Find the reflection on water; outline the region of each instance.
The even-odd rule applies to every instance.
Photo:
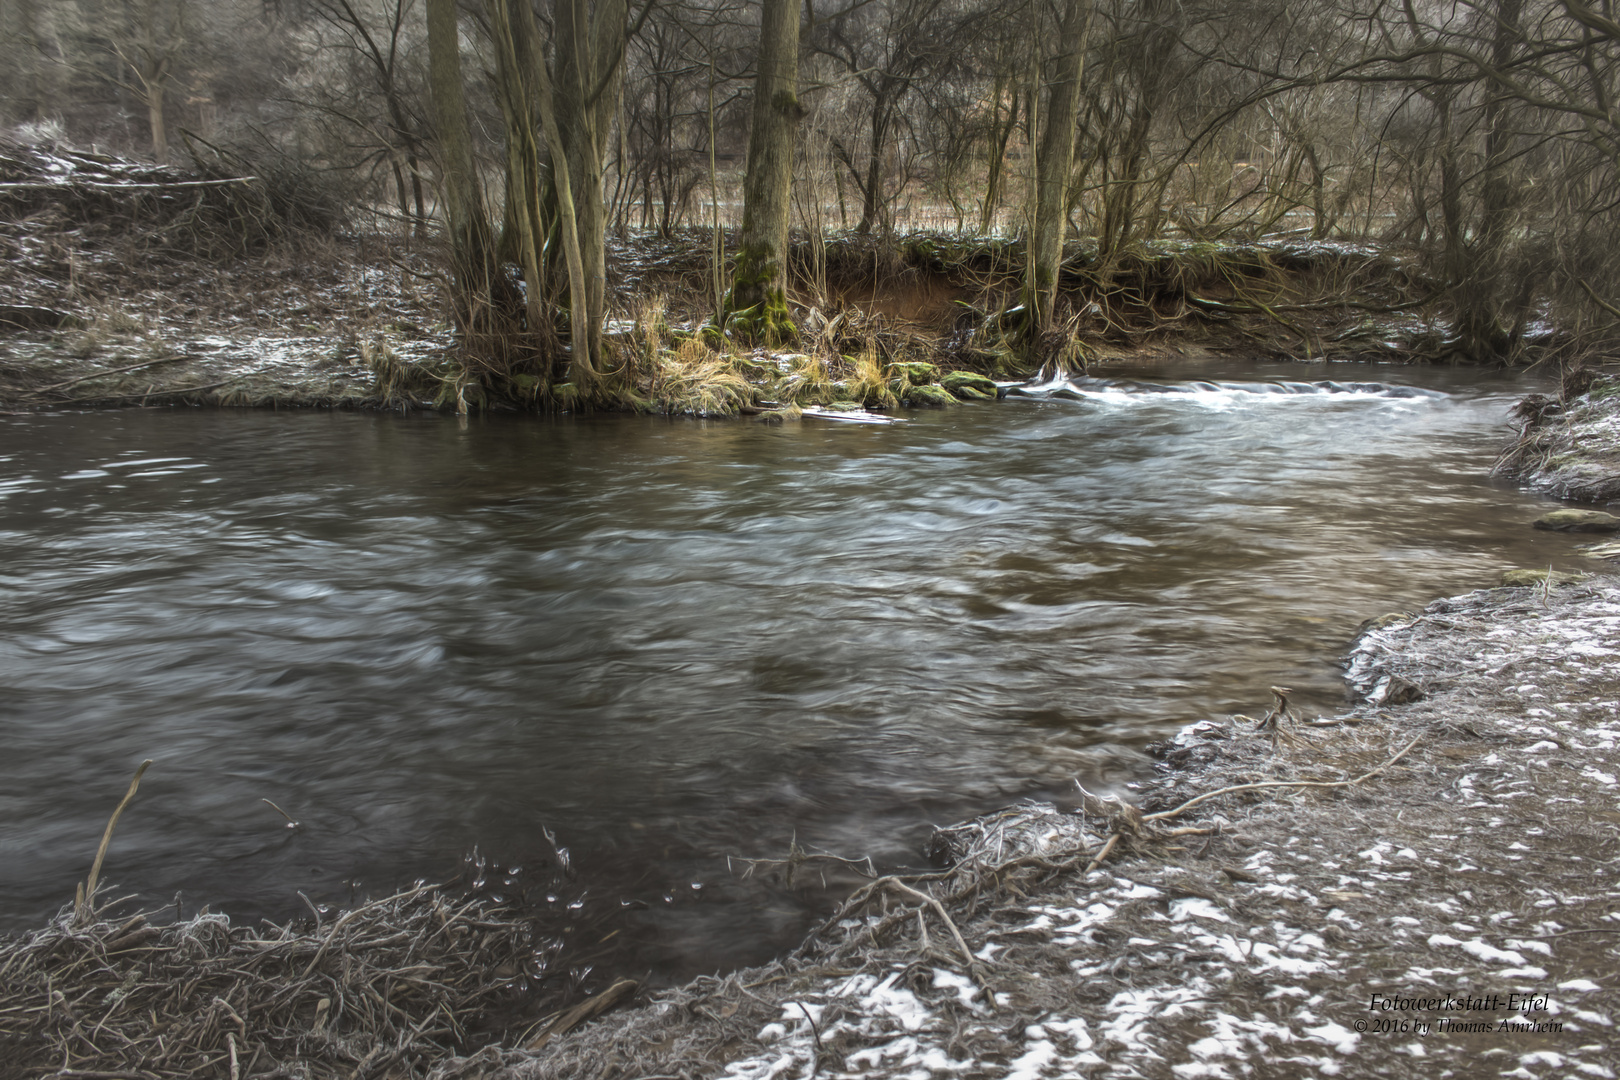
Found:
[[[1286,366],[1211,373],[1158,393],[1151,378],[1047,387],[1022,400],[917,414],[891,425],[712,423],[612,417],[552,421],[164,410],[10,417],[0,427],[0,921],[29,926],[69,897],[136,762],[157,759],[115,840],[106,875],[150,899],[282,917],[303,909],[295,889],[327,902],[450,870],[473,845],[505,866],[556,867],[549,827],[584,874],[556,903],[646,903],[633,934],[640,959],[677,973],[760,957],[804,929],[805,906],[727,875],[723,855],[783,855],[790,842],[911,862],[927,827],[1072,779],[1121,784],[1145,771],[1140,745],[1195,718],[1265,707],[1268,683],[1292,684],[1305,708],[1334,709],[1343,700],[1336,660],[1361,618],[1487,583],[1505,566],[1566,563],[1573,540],[1524,528],[1536,500],[1484,480],[1515,386],[1471,387],[1442,371]],[[1420,382],[1445,393],[1394,392],[1374,382]],[[260,799],[271,798],[304,825],[294,833]]]

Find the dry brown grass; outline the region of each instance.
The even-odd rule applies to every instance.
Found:
[[[0,1078],[54,1076],[167,1080],[198,1076],[296,1075],[318,1080],[363,1076],[425,1077],[433,1065],[457,1052],[469,1053],[495,1034],[484,1027],[511,997],[513,982],[525,972],[527,924],[486,901],[457,902],[434,887],[422,886],[362,906],[318,927],[234,927],[225,915],[205,913],[185,922],[158,927],[149,913],[116,920],[106,917],[107,906],[82,921],[68,908],[44,929],[0,942]]]

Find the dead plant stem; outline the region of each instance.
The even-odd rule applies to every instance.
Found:
[[[1305,788],[1339,788],[1357,785],[1383,772],[1395,764],[1413,748],[1426,732],[1420,732],[1391,758],[1376,768],[1353,779],[1345,781],[1269,781],[1225,787],[1190,799],[1174,809],[1146,815],[1141,820],[1148,822],[1167,820],[1177,817],[1199,804],[1222,795],[1247,791],[1282,787]]]
[[[82,922],[89,916],[93,909],[96,889],[103,861],[119,817],[136,794],[141,779],[148,767],[153,763],[152,759],[146,759],[138,767],[127,791],[110,818],[97,851],[89,876],[76,906],[76,917]]]

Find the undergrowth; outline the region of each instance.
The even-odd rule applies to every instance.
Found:
[[[905,406],[941,406],[996,397],[996,383],[976,371],[949,371],[925,357],[939,358],[939,342],[926,335],[849,308],[829,318],[812,309],[794,345],[778,349],[749,348],[707,327],[700,319],[681,324],[671,322],[665,297],[645,297],[631,316],[616,321],[606,343],[612,369],[607,385],[617,404],[636,411],[698,416],[767,415],[789,419],[809,407],[890,410]]]

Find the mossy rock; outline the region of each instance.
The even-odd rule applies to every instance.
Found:
[[[1500,584],[1505,587],[1539,587],[1547,584],[1550,575],[1553,585],[1572,584],[1586,579],[1588,575],[1582,573],[1551,571],[1545,568],[1539,569],[1517,569],[1506,571],[1501,575]]]
[[[910,406],[939,407],[953,406],[958,403],[956,397],[941,387],[933,385],[913,385],[904,396],[904,401]]]
[[[996,385],[994,381],[973,371],[950,371],[940,377],[940,386],[952,393],[956,393],[957,387],[972,387],[976,390],[984,390],[989,393],[996,393]]]
[[[883,386],[872,386],[867,388],[862,404],[869,410],[882,411],[894,408],[899,404],[899,400],[895,393]]]
[[[923,362],[897,362],[889,365],[887,371],[891,378],[905,377],[914,387],[934,382],[938,378],[939,368],[934,364]]]
[[[994,382],[985,376],[966,372],[951,372],[940,378],[939,385],[959,399],[966,401],[996,400],[999,396],[999,392]]]
[[[971,386],[963,386],[956,387],[954,393],[957,398],[963,401],[993,401],[997,399],[997,394],[993,392],[986,392]]]
[[[1548,513],[1535,520],[1534,527],[1538,529],[1567,532],[1600,533],[1620,533],[1620,517],[1602,511],[1582,509],[1560,509]]]

